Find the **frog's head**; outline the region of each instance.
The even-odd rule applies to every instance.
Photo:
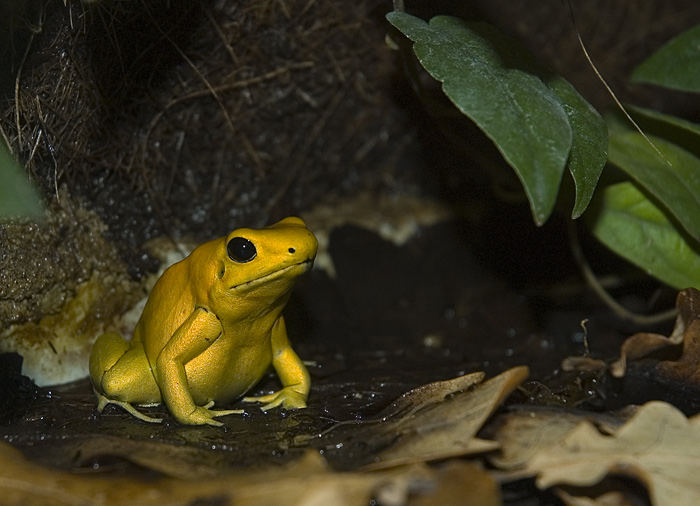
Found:
[[[297,278],[312,267],[318,245],[317,239],[300,218],[288,217],[268,227],[259,230],[247,228],[236,229],[220,242],[215,280],[209,294],[211,302],[217,306],[217,313],[232,311],[236,313],[261,310],[271,307],[285,305],[288,295]]]

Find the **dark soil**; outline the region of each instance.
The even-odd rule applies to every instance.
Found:
[[[143,463],[154,456],[173,458],[194,469],[219,471],[291,461],[309,448],[318,449],[336,470],[351,470],[368,463],[388,441],[368,436],[364,423],[372,420],[399,395],[422,384],[483,370],[491,377],[512,366],[526,364],[532,369],[530,378],[502,409],[523,405],[602,412],[657,398],[674,401],[690,414],[700,409],[678,385],[662,384],[650,368],[634,367],[626,380],[613,380],[606,372],[562,372],[559,365],[564,357],[588,353],[595,358],[614,358],[622,340],[634,328],[616,319],[578,279],[573,262],[564,258],[556,271],[560,290],[532,292],[544,282],[538,270],[514,270],[533,273],[508,282],[495,275],[505,268],[497,240],[486,253],[478,238],[479,230],[460,220],[431,227],[400,249],[365,230],[347,226],[333,231],[330,247],[338,278],[330,279],[325,272],[313,271],[300,282],[285,312],[289,334],[299,355],[311,362],[312,388],[308,409],[299,411],[273,410],[265,414],[256,407],[236,402],[233,407],[246,408],[246,415],[222,417],[223,428],[182,426],[172,420],[164,407],[145,409],[149,414],[166,418],[164,424],[148,424],[111,405],[99,415],[88,380],[52,389],[36,389],[5,367],[7,394],[0,434],[30,458],[45,465],[83,472],[109,472],[143,477],[160,469],[156,463]],[[507,504],[547,504],[551,497],[524,482],[504,488]],[[278,388],[278,379],[271,373],[254,391],[261,394]],[[532,231],[530,248],[545,247],[539,240],[550,236]],[[580,321],[588,319],[587,350]],[[329,430],[341,421],[346,425]]]

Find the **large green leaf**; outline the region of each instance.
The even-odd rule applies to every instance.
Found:
[[[664,212],[645,196],[633,183],[625,182],[610,186],[601,192],[600,208],[592,227],[594,235],[603,243],[616,253],[642,268],[648,273],[678,289],[682,289],[690,286],[700,288],[700,247],[697,242],[680,233]]]
[[[26,175],[7,151],[5,146],[0,143],[0,220],[23,217],[39,217],[43,211],[43,204],[36,189],[28,180]]]
[[[697,156],[700,152],[700,125],[686,120],[673,115],[666,114],[653,110],[630,105],[625,106],[643,131],[647,134],[652,134],[674,143],[689,151]],[[624,121],[624,128],[630,130],[629,123]]]
[[[700,24],[681,34],[665,44],[635,69],[631,76],[632,81],[644,82],[675,89],[696,92],[700,92]]]
[[[523,185],[537,225],[544,223],[552,211],[572,142],[572,132],[567,114],[558,98],[533,71],[529,57],[520,50],[517,44],[487,25],[466,22],[449,16],[436,16],[429,23],[404,13],[394,12],[387,15],[388,20],[414,42],[414,51],[421,64],[434,78],[442,82],[443,90],[461,112],[473,120],[493,141],[505,159],[515,170]]]
[[[573,140],[568,161],[568,166],[574,180],[576,190],[575,203],[572,213],[572,218],[576,219],[584,212],[591,199],[607,159],[608,139],[607,128],[605,122],[598,112],[578,93],[572,85],[562,78],[558,77],[550,80],[548,84],[561,101],[568,116],[573,134]]]
[[[621,168],[667,208],[677,220],[696,240],[700,238],[700,159],[677,145],[654,136],[647,136],[654,146],[635,131],[621,131],[611,130],[609,150],[609,160]],[[654,148],[655,145],[665,158],[661,157]]]
[[[662,124],[665,125],[665,131],[670,127],[678,128],[698,136],[696,140],[700,142],[700,125],[686,120],[673,115],[662,113],[658,111],[628,104],[625,106],[633,116],[641,116]]]

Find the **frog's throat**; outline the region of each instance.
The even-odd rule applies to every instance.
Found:
[[[301,273],[310,270],[313,265],[314,259],[307,259],[307,260],[284,267],[262,276],[230,287],[229,290],[245,290],[249,288],[253,288],[261,284],[264,284],[274,279],[283,275],[290,270],[302,267]]]

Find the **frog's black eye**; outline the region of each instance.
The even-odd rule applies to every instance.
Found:
[[[251,241],[242,237],[234,237],[227,243],[227,252],[230,259],[238,263],[245,263],[251,261],[256,257],[257,253],[255,246]]]

